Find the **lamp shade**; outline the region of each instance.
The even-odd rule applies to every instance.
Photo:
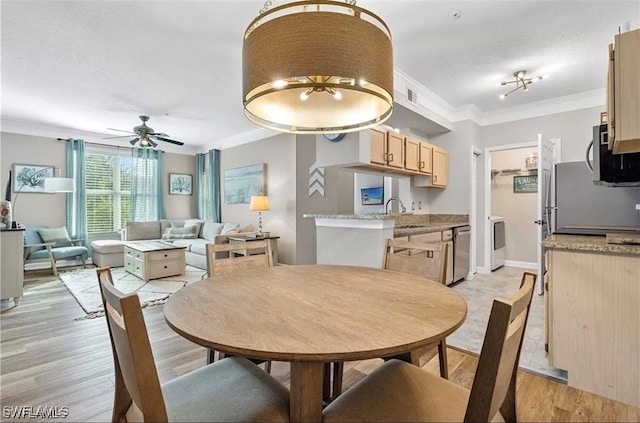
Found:
[[[266,211],[270,210],[269,205],[269,201],[267,196],[251,196],[250,205],[250,210],[253,211]]]
[[[74,178],[57,178],[44,178],[44,191],[47,192],[53,193],[70,192],[74,192]]]
[[[243,103],[246,117],[258,125],[278,131],[294,133],[339,133],[352,132],[379,125],[391,116],[393,104],[393,56],[390,30],[378,16],[353,4],[322,0],[295,2],[276,7],[261,14],[251,22],[245,33],[243,47]]]

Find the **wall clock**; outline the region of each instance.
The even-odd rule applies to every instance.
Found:
[[[324,137],[328,140],[333,142],[337,142],[343,139],[346,135],[346,133],[339,133],[337,134],[323,134]]]

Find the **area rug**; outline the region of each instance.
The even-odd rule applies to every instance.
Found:
[[[124,267],[112,268],[111,272],[115,287],[124,293],[137,292],[143,308],[152,305],[163,304],[170,295],[188,284],[203,279],[207,271],[186,265],[185,274],[158,279],[154,279],[147,282],[125,271]],[[97,279],[96,268],[79,269],[60,273],[59,277],[87,315],[76,318],[78,320],[95,318],[105,315]]]

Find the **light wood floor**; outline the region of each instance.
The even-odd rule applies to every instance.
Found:
[[[69,416],[65,421],[109,421],[113,394],[113,373],[111,352],[104,318],[77,321],[73,319],[83,314],[82,310],[61,282],[55,281],[27,283],[23,300],[19,307],[3,311],[0,318],[1,340],[0,344],[1,366],[0,385],[2,406],[69,406]],[[640,421],[640,409],[602,398],[532,374],[520,372],[517,391],[519,420],[525,421]],[[206,353],[204,349],[183,339],[170,330],[164,321],[161,306],[148,307],[144,312],[161,381],[167,381],[174,377],[204,365]],[[476,356],[449,349],[450,378],[457,383],[470,388],[477,362]],[[347,388],[380,364],[380,359],[346,364],[345,368],[344,383]],[[288,381],[288,364],[274,362],[272,374],[286,385]],[[430,371],[437,372],[437,362],[433,361],[424,366]]]

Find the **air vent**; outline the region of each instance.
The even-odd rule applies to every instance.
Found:
[[[407,100],[412,103],[417,104],[417,92],[413,91],[412,89],[408,88],[407,91]]]

